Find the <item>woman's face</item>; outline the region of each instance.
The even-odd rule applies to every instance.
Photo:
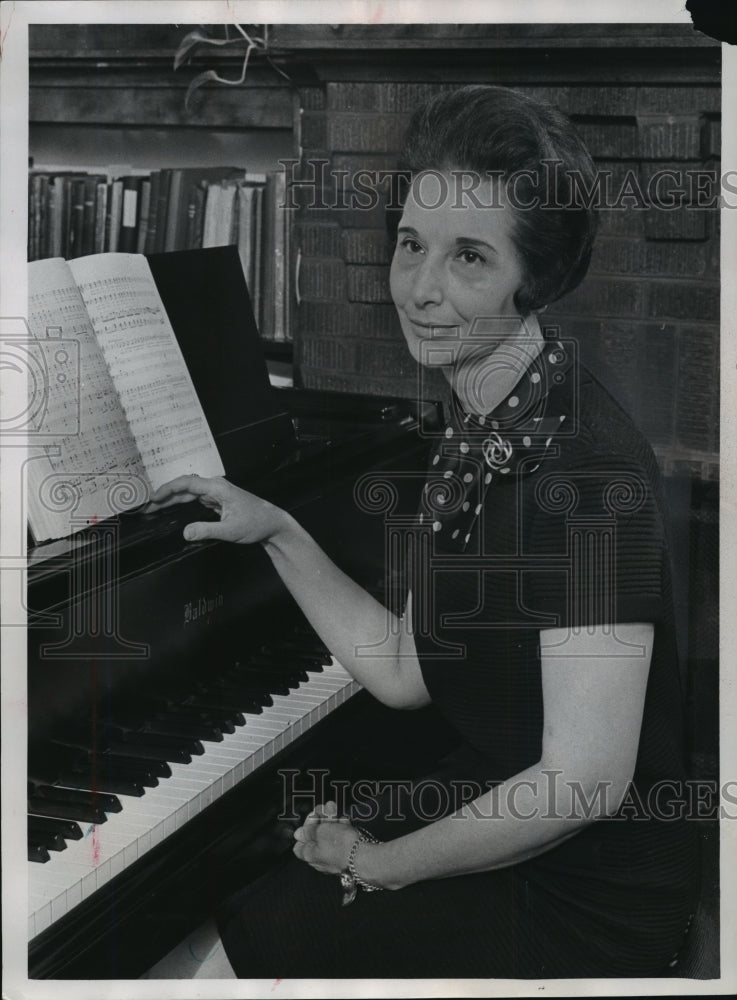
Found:
[[[519,327],[520,318],[513,299],[523,280],[523,271],[512,237],[514,211],[503,199],[491,180],[485,180],[473,194],[461,191],[460,175],[451,171],[440,175],[436,171],[416,176],[399,222],[397,244],[390,271],[390,288],[408,347],[414,359],[425,366],[455,366],[471,350],[479,351],[478,342],[486,333],[492,340]]]

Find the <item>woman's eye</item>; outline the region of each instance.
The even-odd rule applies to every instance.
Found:
[[[483,263],[484,259],[478,252],[472,249],[462,249],[459,254],[459,258],[465,263],[470,264]]]
[[[422,252],[422,246],[415,240],[409,237],[405,237],[401,242],[402,247],[412,254]]]

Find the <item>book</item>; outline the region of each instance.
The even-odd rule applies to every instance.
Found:
[[[92,252],[97,253],[101,253],[105,251],[108,187],[106,180],[99,177],[96,189],[94,230],[94,244]],[[53,254],[45,254],[44,256],[56,256]]]
[[[63,214],[63,180],[60,176],[52,177],[49,182],[48,195],[48,222],[49,226],[48,247],[46,256],[53,257],[61,256],[63,251],[62,236]]]
[[[188,207],[186,242],[186,249],[194,249],[202,246],[206,189],[206,184],[202,183],[192,187],[190,193],[190,201]]]
[[[276,181],[274,173],[267,173],[263,196],[263,215],[262,284],[263,294],[261,298],[260,331],[265,340],[276,340],[275,326],[276,320],[276,300],[279,293],[275,285],[278,278],[277,245]]]
[[[162,249],[167,252],[177,249],[176,245],[178,218],[178,208],[182,183],[182,170],[174,167],[170,172],[167,209],[164,240]]]
[[[32,173],[29,179],[29,200],[28,251],[28,260],[34,260],[44,255],[45,232],[47,225],[47,208],[49,177],[43,173]]]
[[[95,252],[95,244],[96,232],[98,185],[107,181],[100,175],[89,175],[84,179],[83,190],[83,208],[81,238],[77,256],[87,255]]]
[[[118,244],[117,248],[122,252],[134,252],[137,247],[138,230],[140,215],[140,207],[142,186],[143,182],[141,176],[127,176],[122,179],[122,206]]]
[[[178,475],[195,472],[204,476],[224,475],[224,466],[150,268],[143,255],[108,253],[68,261],[55,257],[29,263],[29,324],[48,371],[43,422],[54,431],[43,453],[28,463],[28,522],[36,542],[68,536],[119,511],[137,507],[147,499],[149,492]],[[72,515],[53,502],[60,486],[78,496]],[[70,342],[78,346],[77,367],[70,364]],[[110,490],[116,491],[116,510],[110,510]]]
[[[151,253],[155,250],[158,219],[158,211],[160,179],[161,170],[156,170],[151,173],[150,178],[149,207],[147,225],[146,238],[144,250],[145,253]]]
[[[70,258],[81,256],[83,216],[84,214],[85,182],[84,178],[72,178],[68,188],[67,227],[65,257]]]
[[[235,167],[221,167],[189,167],[172,169],[167,214],[167,234],[164,249],[169,251],[187,249],[188,220],[190,205],[193,201],[193,190],[202,185],[211,185],[222,181],[242,179],[245,175],[244,169]]]
[[[283,341],[287,339],[287,222],[285,174],[281,172],[273,173],[274,196],[272,205],[273,217],[271,221],[273,226],[274,268],[273,289],[274,287],[273,339]]]
[[[164,168],[159,171],[158,193],[155,214],[155,238],[152,246],[146,252],[161,252],[165,250],[170,184],[173,171],[169,168]]]
[[[136,249],[138,253],[143,253],[147,242],[147,236],[150,212],[151,186],[151,182],[150,178],[145,178],[142,182],[138,233]]]
[[[236,242],[236,236],[234,230],[234,212],[236,189],[236,183],[225,180],[218,183],[215,182],[208,184],[203,229],[202,247],[224,246]]]
[[[112,182],[108,199],[108,210],[106,220],[106,249],[111,252],[116,252],[119,247],[119,242],[122,210],[123,180],[117,179]]]
[[[265,175],[260,179],[250,177],[238,185],[238,227],[236,243],[238,247],[241,262],[253,305],[255,315],[260,317],[260,297],[262,236],[262,212],[261,208]]]

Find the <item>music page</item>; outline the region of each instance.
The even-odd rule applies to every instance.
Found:
[[[85,523],[105,519],[122,508],[134,507],[145,500],[145,473],[143,464],[69,264],[59,257],[29,263],[29,324],[35,340],[33,365],[38,385],[29,384],[29,408],[33,411],[34,441],[44,444],[35,449],[28,463],[28,521],[36,542],[66,536],[84,527]],[[34,407],[34,397],[43,401],[43,406]]]
[[[115,253],[78,258],[69,263],[74,275],[153,489],[179,475],[193,472],[205,476],[224,475],[224,468],[177,341],[145,258],[140,255]]]

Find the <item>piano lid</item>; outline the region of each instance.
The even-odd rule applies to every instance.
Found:
[[[274,466],[294,447],[294,431],[291,419],[270,384],[263,350],[237,248],[233,245],[148,255],[148,262],[221,456],[228,478],[243,484],[255,473]]]

